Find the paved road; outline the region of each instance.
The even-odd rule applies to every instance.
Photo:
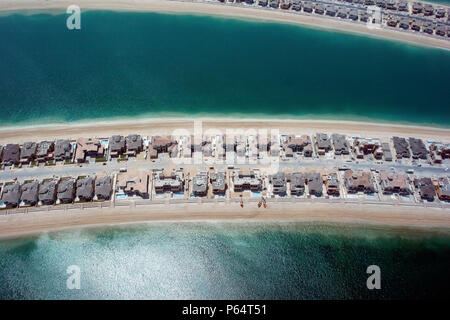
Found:
[[[41,179],[54,176],[75,176],[99,174],[110,174],[117,173],[121,168],[150,170],[176,166],[186,168],[207,168],[213,164],[207,162],[200,165],[190,164],[176,164],[170,159],[163,159],[153,162],[149,160],[131,160],[124,162],[106,162],[106,166],[100,163],[86,163],[81,166],[77,165],[64,165],[60,164],[53,166],[45,166],[30,168],[25,168],[10,170],[4,170],[0,171],[0,181],[9,181],[16,178],[21,181],[33,178]],[[293,169],[297,171],[308,169],[316,169],[323,168],[329,170],[333,170],[345,166],[353,170],[390,170],[390,168],[394,168],[400,172],[405,172],[410,169],[414,169],[414,174],[419,176],[440,177],[450,175],[450,171],[448,171],[448,163],[440,166],[432,166],[422,163],[422,167],[406,164],[394,162],[385,162],[381,164],[364,160],[357,163],[353,162],[349,163],[341,159],[297,159],[285,161],[281,160],[273,165],[273,168],[278,168],[282,171],[289,169]],[[254,164],[248,162],[244,164],[235,163],[234,166],[241,168],[259,168],[270,167],[266,164]],[[215,167],[220,170],[226,168],[228,164],[216,164]],[[183,160],[178,158],[177,161]]]

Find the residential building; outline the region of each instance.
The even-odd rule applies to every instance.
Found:
[[[207,172],[201,172],[199,173],[193,177],[192,192],[195,196],[205,196],[207,195],[208,187],[208,176]]]
[[[419,191],[420,197],[424,200],[431,201],[429,202],[434,201],[436,194],[436,189],[431,179],[432,178],[423,177],[425,178],[416,178],[414,181],[414,185]]]
[[[299,172],[294,172],[288,175],[287,176],[287,180],[290,184],[290,194],[293,195],[301,195],[304,193],[305,189],[305,181],[306,179],[303,173]]]
[[[19,144],[8,144],[4,147],[3,151],[2,160],[2,164],[7,166],[18,165],[20,162],[20,148]]]
[[[72,178],[64,178],[59,181],[57,189],[57,199],[62,203],[72,203],[75,195],[75,180]]]
[[[212,192],[215,194],[225,194],[226,189],[227,185],[226,180],[226,176],[224,172],[215,172],[210,174],[210,180],[212,187]]]
[[[1,201],[5,204],[6,208],[14,208],[18,206],[19,204],[21,192],[21,188],[19,182],[4,185],[2,190]]]
[[[103,177],[97,177],[95,181],[95,196],[96,196],[98,200],[108,200],[111,198],[112,186],[112,180],[110,176],[105,176]]]
[[[149,198],[148,188],[149,176],[145,171],[139,171],[135,172],[127,172],[118,174],[117,188],[122,192],[129,196],[138,196],[144,198]]]
[[[20,199],[22,203],[26,206],[35,206],[38,202],[38,198],[39,182],[37,181],[30,181],[32,182],[27,182],[22,185],[21,188],[21,195]]]
[[[348,155],[349,153],[349,146],[345,135],[337,134],[332,134],[331,137],[336,155]]]
[[[38,145],[34,142],[25,142],[22,147],[21,149],[20,158],[20,162],[23,163],[28,163],[34,160],[36,156],[37,146]]]
[[[340,194],[340,186],[338,177],[336,173],[335,172],[328,175],[327,176],[325,183],[328,195],[332,195],[339,196]]]
[[[36,156],[36,160],[39,162],[45,162],[53,159],[54,146],[54,142],[52,141],[41,141],[38,146]]]
[[[409,159],[411,155],[408,146],[408,144],[405,138],[398,137],[394,136],[393,139],[394,148],[395,150],[397,159],[407,158]]]
[[[286,177],[284,173],[283,172],[279,172],[277,173],[269,176],[269,179],[272,186],[272,190],[274,194],[281,195],[285,195],[286,193],[287,188]]]
[[[108,144],[109,152],[111,157],[118,157],[126,152],[126,140],[124,136],[120,135],[113,135],[109,140],[109,146]]]
[[[345,179],[344,183],[348,193],[356,193],[360,192],[367,193],[374,193],[375,191],[373,180],[372,176],[370,172],[363,171],[355,172],[351,170],[346,170],[344,173],[344,179]]]
[[[411,148],[412,154],[412,158],[415,159],[427,159],[428,150],[426,149],[425,145],[421,139],[414,138],[410,137],[408,140]]]
[[[389,143],[382,143],[382,147],[383,155],[385,161],[391,161],[393,160],[392,155],[390,148]]]
[[[323,190],[323,181],[320,173],[316,172],[309,172],[307,173],[306,174],[306,180],[308,187],[309,193],[310,195],[314,195],[318,197],[322,196]]]
[[[38,198],[40,202],[44,205],[51,205],[55,203],[57,186],[57,182],[52,180],[45,180],[40,184],[39,189]]]
[[[385,171],[380,171],[380,185],[384,194],[394,194],[407,195],[411,194],[411,190],[408,181],[409,179],[407,174],[399,173],[389,173]]]
[[[258,172],[254,171],[235,170],[233,173],[233,177],[234,191],[236,192],[240,192],[246,190],[258,191],[261,190],[262,182],[261,183],[261,178]]]
[[[332,146],[331,144],[331,140],[327,134],[323,133],[317,133],[316,136],[316,145],[317,151],[319,155],[324,155],[331,150]]]
[[[104,156],[104,151],[103,147],[98,139],[84,138],[78,138],[76,141],[75,162],[80,163],[85,162],[87,157],[95,158]]]
[[[135,156],[143,150],[143,140],[141,136],[137,134],[131,134],[126,137],[126,150],[127,155],[131,156]]]
[[[54,157],[56,161],[60,161],[71,160],[72,156],[72,146],[69,140],[62,139],[58,139],[55,144],[55,148]]]
[[[159,193],[168,192],[174,192],[176,193],[183,192],[184,182],[184,174],[182,170],[179,170],[168,172],[164,170],[157,170],[154,174],[154,178],[153,183],[155,188],[155,192]]]

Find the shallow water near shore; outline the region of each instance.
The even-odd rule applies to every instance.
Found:
[[[450,236],[446,233],[424,233],[407,230],[382,229],[301,223],[233,223],[205,222],[201,223],[158,223],[97,228],[74,231],[55,232],[38,236],[0,242],[0,299],[35,299],[111,299],[115,298],[186,299],[368,299],[422,298],[444,297],[450,287]],[[369,265],[378,265],[381,270],[381,290],[368,290],[366,286],[367,275],[366,270]],[[81,290],[66,289],[67,269],[71,265],[80,266]]]
[[[414,46],[391,41],[304,28],[297,26],[200,16],[100,11],[90,11],[82,13],[82,31],[68,31],[65,25],[66,14],[7,15],[0,17],[0,36],[3,40],[0,44],[0,114],[0,125],[35,124],[113,119],[169,116],[256,117],[331,119],[347,120],[364,119],[375,121],[450,126],[448,80],[446,76],[450,71],[450,51]]]

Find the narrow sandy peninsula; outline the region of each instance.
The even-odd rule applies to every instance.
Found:
[[[133,11],[147,11],[167,13],[182,13],[208,15],[246,19],[252,19],[260,21],[271,21],[283,23],[294,24],[323,29],[331,31],[337,31],[362,34],[374,37],[382,38],[428,46],[436,47],[446,49],[450,49],[450,41],[426,36],[418,34],[401,32],[385,29],[369,28],[363,24],[356,24],[349,22],[331,19],[325,19],[322,17],[297,14],[279,10],[262,10],[259,8],[222,5],[218,3],[200,3],[188,1],[146,0],[139,0],[135,1],[129,0],[79,0],[75,3],[80,6],[82,10],[94,10],[99,9]],[[70,5],[74,4],[73,1],[59,0],[0,0],[0,11],[16,11],[39,10],[43,11],[54,10],[58,12],[65,13],[66,8]]]

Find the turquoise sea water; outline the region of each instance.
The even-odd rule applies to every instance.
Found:
[[[45,123],[56,121],[83,121],[95,119],[140,118],[166,116],[217,116],[293,118],[362,119],[374,121],[388,121],[449,126],[450,91],[448,81],[450,70],[450,52],[361,36],[308,29],[297,26],[200,16],[98,11],[82,13],[82,31],[69,31],[66,27],[66,14],[5,15],[0,17],[0,126]]]
[[[193,299],[351,299],[444,298],[450,288],[450,239],[448,235],[430,234],[413,235],[410,231],[395,231],[293,223],[250,224],[244,223],[165,223],[53,233],[25,239],[0,242],[0,299],[68,299],[89,298],[110,299],[114,298]],[[366,286],[367,275],[366,270],[369,265],[379,265],[381,272],[381,290],[368,290]],[[69,275],[65,272],[70,264],[80,267],[80,290],[68,290],[65,284]]]

